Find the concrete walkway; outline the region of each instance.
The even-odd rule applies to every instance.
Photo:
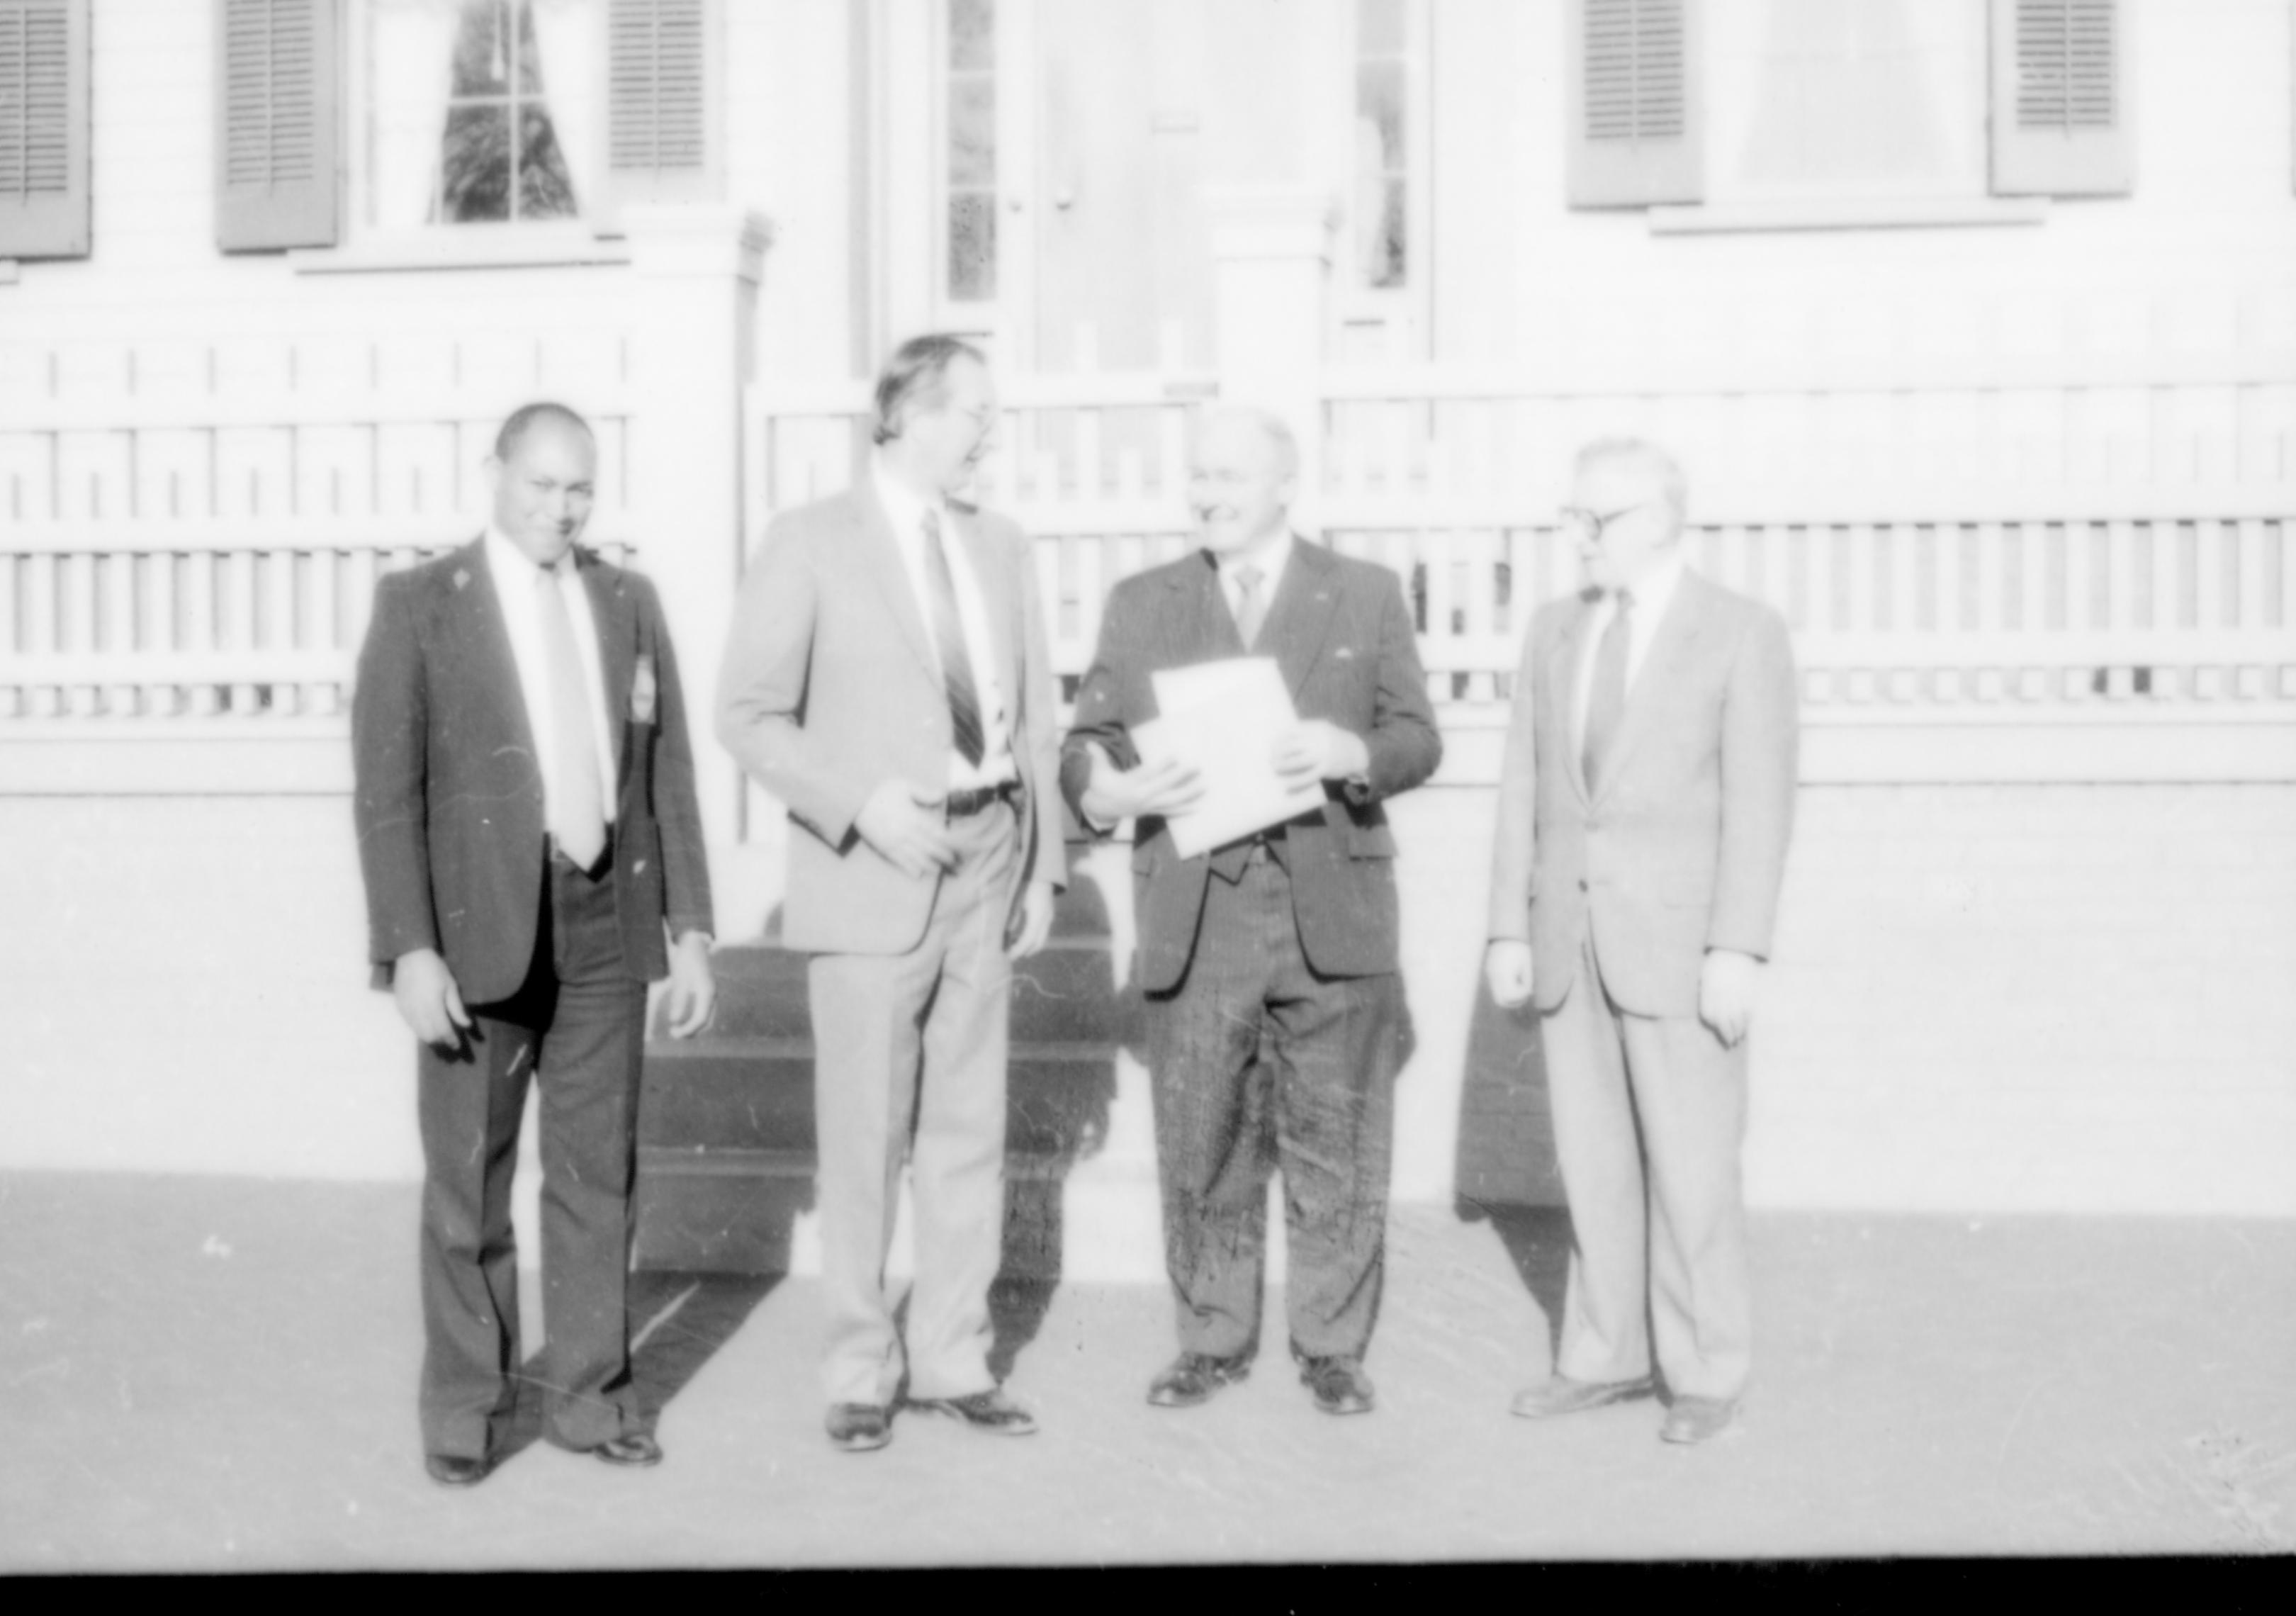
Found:
[[[1156,1288],[1072,1284],[1002,1299],[1013,1390],[1040,1411],[1042,1434],[1009,1442],[911,1415],[884,1453],[840,1456],[820,1436],[811,1283],[650,1274],[642,1370],[669,1458],[658,1471],[626,1474],[544,1446],[523,1452],[477,1490],[449,1494],[425,1480],[415,1435],[414,1190],[223,1180],[21,1176],[0,1179],[0,1570],[757,1565],[1375,1560],[2165,1551],[2251,1553],[2296,1550],[2296,1225],[2125,1219],[1951,1219],[1770,1214],[1756,1222],[1759,1374],[1742,1435],[1704,1450],[1667,1449],[1647,1401],[1541,1427],[1506,1416],[1511,1390],[1545,1371],[1563,1231],[1552,1213],[1468,1223],[1447,1209],[1398,1209],[1382,1327],[1370,1363],[1382,1404],[1359,1420],[1319,1415],[1281,1360],[1280,1296],[1259,1374],[1199,1411],[1152,1411],[1142,1393],[1171,1347],[1166,1300]]]

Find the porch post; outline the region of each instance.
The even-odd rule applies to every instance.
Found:
[[[1206,193],[1215,271],[1215,329],[1223,400],[1267,406],[1281,414],[1298,436],[1301,456],[1294,520],[1307,531],[1319,525],[1324,431],[1317,380],[1323,359],[1334,209],[1329,194],[1308,187],[1218,188]]]
[[[752,377],[757,298],[770,229],[761,215],[727,206],[632,206],[623,212],[636,279],[629,364],[633,399],[627,473],[637,524],[638,563],[660,591],[677,652],[696,767],[701,815],[723,926],[743,917],[728,910],[724,875],[738,850],[740,775],[711,734],[710,703],[743,548],[742,423],[744,386]]]

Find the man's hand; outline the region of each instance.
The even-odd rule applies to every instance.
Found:
[[[1279,775],[1286,784],[1295,786],[1315,780],[1343,780],[1365,775],[1370,762],[1367,744],[1360,736],[1324,719],[1311,719],[1300,722],[1277,738],[1271,759]]]
[[[890,779],[878,785],[856,820],[856,827],[865,842],[906,874],[922,880],[955,869],[959,854],[939,810],[944,793],[919,789],[900,779]]]
[[[1713,1030],[1726,1046],[1734,1046],[1745,1037],[1750,1022],[1761,963],[1751,956],[1731,950],[1712,949],[1705,956],[1700,988],[1700,1019]]]
[[[1119,770],[1102,747],[1090,745],[1091,775],[1080,801],[1085,816],[1103,827],[1142,816],[1168,816],[1193,806],[1203,794],[1197,771],[1171,759],[1152,766],[1144,764],[1128,770]]]
[[[1050,881],[1031,881],[1025,889],[1016,929],[1010,935],[1005,947],[1008,956],[1018,961],[1039,951],[1048,939],[1053,923],[1055,896]]]
[[[1493,999],[1503,1008],[1513,1009],[1529,1001],[1534,986],[1533,955],[1529,943],[1516,939],[1494,939],[1488,946],[1485,964],[1487,981]]]
[[[673,1039],[688,1038],[707,1026],[714,1013],[716,990],[709,955],[710,939],[705,932],[689,931],[677,938],[669,956],[668,1031]]]
[[[462,1000],[457,985],[441,956],[431,948],[417,948],[398,957],[393,965],[393,994],[400,1014],[420,1041],[443,1052],[459,1052],[463,1046],[463,1033],[475,1025]]]

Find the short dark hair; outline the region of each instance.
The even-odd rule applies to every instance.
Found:
[[[594,442],[595,431],[580,414],[566,405],[546,400],[529,403],[513,411],[503,422],[495,439],[494,453],[496,459],[507,463],[528,431],[539,423],[555,422],[574,427]]]
[[[904,410],[913,402],[935,393],[947,368],[959,358],[969,358],[985,366],[987,358],[981,349],[960,337],[944,333],[930,333],[910,339],[895,350],[880,373],[875,384],[873,442],[881,445],[899,435]]]

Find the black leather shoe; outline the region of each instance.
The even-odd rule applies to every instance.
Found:
[[[1251,1361],[1243,1356],[1222,1358],[1185,1350],[1152,1380],[1146,1400],[1152,1406],[1166,1407],[1190,1407],[1207,1402],[1221,1387],[1247,1379]]]
[[[652,1435],[635,1432],[610,1439],[587,1450],[606,1464],[624,1467],[646,1467],[660,1464],[664,1456],[662,1448]]]
[[[954,1417],[974,1428],[999,1435],[1021,1436],[1034,1433],[1038,1429],[1033,1414],[1006,1396],[999,1388],[954,1399],[910,1399],[913,1407]]]
[[[1357,1360],[1341,1356],[1308,1359],[1301,1365],[1301,1381],[1312,1392],[1316,1408],[1332,1415],[1371,1412],[1375,1399],[1373,1385]]]
[[[474,1486],[487,1479],[493,1468],[492,1462],[486,1459],[433,1454],[426,1456],[425,1464],[427,1473],[436,1483],[451,1488],[465,1488]]]
[[[824,1423],[832,1446],[842,1452],[865,1452],[886,1447],[891,1439],[889,1409],[877,1404],[840,1403],[831,1406]]]

